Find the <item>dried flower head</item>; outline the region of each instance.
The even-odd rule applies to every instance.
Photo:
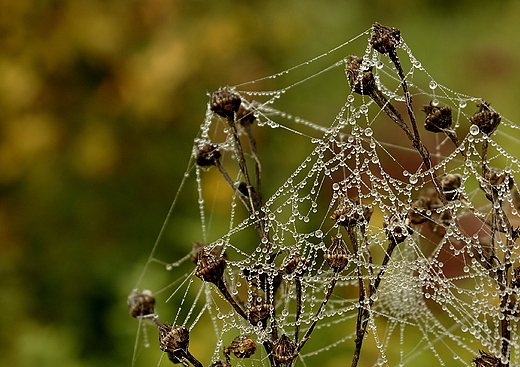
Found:
[[[341,196],[339,200],[338,206],[331,217],[331,219],[338,223],[339,225],[344,226],[351,226],[365,222],[369,222],[373,212],[373,208],[369,205],[357,203],[357,200],[353,201],[346,196]]]
[[[425,123],[425,130],[432,132],[442,132],[442,131],[450,128],[452,124],[452,109],[448,106],[441,106],[443,107],[434,106],[431,101],[430,104],[423,106],[423,110],[426,114]]]
[[[511,286],[515,288],[520,288],[520,267],[518,266],[513,269],[513,270],[511,282]]]
[[[376,23],[372,27],[372,36],[370,42],[371,46],[377,51],[382,54],[387,54],[392,51],[395,51],[395,49],[399,44],[401,40],[400,35],[400,30],[396,28],[386,26]]]
[[[130,311],[130,315],[135,318],[141,317],[154,314],[155,300],[150,290],[144,290],[141,292],[132,294],[128,297],[127,302]]]
[[[306,271],[309,264],[309,261],[303,258],[301,254],[297,253],[290,253],[284,259],[280,268],[280,271],[284,273],[289,275],[294,273],[299,276],[303,275]]]
[[[242,271],[246,277],[249,284],[254,287],[258,288],[264,291],[276,292],[276,291],[280,285],[282,280],[281,276],[277,270],[270,267],[264,267],[261,265],[255,265],[249,268],[244,268]]]
[[[199,257],[197,263],[196,276],[207,282],[215,283],[221,281],[224,271],[226,264],[226,260],[221,256],[216,256],[212,251],[212,250],[206,247],[202,247],[199,253]]]
[[[236,114],[236,121],[242,125],[243,126],[245,126],[253,124],[256,119],[256,117],[253,108],[249,107],[249,108],[244,106],[244,104],[241,104]]]
[[[372,72],[372,67],[364,68],[362,65],[363,59],[364,58],[350,55],[348,59],[347,64],[345,71],[347,75],[349,82],[351,90],[361,95],[368,95],[372,93],[376,87],[374,76]]]
[[[221,257],[226,260],[227,259],[227,255],[222,246],[218,245],[219,246],[207,247],[209,245],[205,243],[201,242],[196,242],[192,243],[192,252],[191,261],[195,264],[197,264],[199,259],[200,254],[202,250],[202,249],[206,247],[211,253],[217,257]]]
[[[485,173],[485,177],[489,183],[492,187],[497,189],[502,186],[507,188],[507,192],[513,188],[514,182],[511,176],[507,173],[505,171],[493,169],[487,169]]]
[[[408,212],[408,219],[411,224],[417,225],[423,223],[429,219],[429,215],[426,214],[429,209],[428,206],[428,202],[426,198],[420,196],[420,198],[413,200],[410,208]]]
[[[492,355],[484,351],[480,350],[479,349],[480,355],[481,356],[475,357],[472,361],[476,367],[502,367],[504,366],[499,358]]]
[[[251,306],[247,312],[248,319],[252,325],[256,325],[260,322],[268,318],[272,306],[266,302],[265,298],[261,296],[257,295],[253,295],[252,302]]]
[[[179,326],[175,326],[171,324],[163,324],[158,328],[159,334],[159,346],[162,351],[167,353],[170,360],[174,363],[180,363],[184,356],[187,355],[187,352],[189,344],[189,331],[185,327]]]
[[[470,119],[471,123],[478,126],[481,132],[487,135],[491,135],[496,129],[501,122],[501,118],[500,114],[493,110],[487,102],[483,101],[478,105],[479,109]]]
[[[228,347],[224,349],[224,353],[228,356],[231,352],[238,358],[249,358],[255,353],[256,349],[256,344],[253,340],[249,335],[239,335],[234,339]]]
[[[296,346],[294,342],[284,333],[274,345],[271,353],[274,360],[280,363],[285,364],[290,364],[295,359],[298,354]]]
[[[348,263],[350,253],[345,243],[341,237],[336,237],[332,239],[332,243],[329,248],[325,251],[324,257],[327,262],[331,268],[333,268],[335,272],[339,272],[345,268]]]
[[[211,95],[211,110],[219,115],[223,117],[232,117],[238,110],[240,106],[241,102],[240,97],[236,94],[231,92],[226,88],[221,87]]]
[[[392,215],[384,224],[386,234],[388,239],[392,240],[396,244],[402,243],[409,235],[413,233],[413,232],[405,223],[402,218],[398,215]]]
[[[460,198],[460,188],[462,180],[462,175],[458,174],[449,173],[441,177],[440,182],[442,190],[444,193],[446,200],[451,201],[456,200]]]
[[[197,150],[196,164],[202,167],[211,166],[215,165],[218,160],[220,159],[221,155],[218,146],[212,143],[206,142],[200,142],[196,144]]]

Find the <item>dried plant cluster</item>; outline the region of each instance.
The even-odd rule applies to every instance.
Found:
[[[252,126],[260,118],[270,122],[268,105],[246,99],[233,88],[220,88],[210,96],[207,125],[195,143],[194,159],[198,172],[217,169],[248,215],[222,239],[207,243],[195,242],[191,256],[195,274],[211,294],[202,313],[213,308],[226,315],[219,331],[216,352],[210,366],[244,366],[244,359],[253,359],[262,365],[291,366],[304,359],[305,347],[322,322],[326,328],[337,322],[352,326],[350,351],[347,362],[353,367],[362,364],[364,343],[370,333],[379,351],[378,365],[390,365],[388,348],[393,330],[413,326],[420,329],[435,357],[442,361],[430,339],[442,337],[444,343],[460,344],[471,356],[459,361],[463,365],[507,367],[519,362],[517,291],[520,285],[520,270],[517,258],[519,230],[514,225],[520,200],[514,176],[518,171],[517,160],[492,140],[503,119],[486,101],[478,100],[475,114],[454,120],[452,108],[436,100],[424,105],[421,117],[416,115],[409,71],[405,71],[398,54],[399,47],[406,50],[412,63],[411,70],[423,69],[403,44],[399,30],[375,23],[370,32],[373,56],[345,58],[347,77],[352,93],[336,124],[325,132],[307,162],[301,165],[281,189],[264,201],[262,189],[262,170]],[[396,177],[382,165],[379,152],[386,152],[373,136],[372,127],[360,128],[358,124],[368,106],[375,106],[385,119],[386,126],[374,127],[381,130],[398,128],[409,140],[410,155],[418,156],[421,163],[415,173]],[[132,317],[153,319],[159,330],[159,347],[173,363],[203,365],[188,349],[190,331],[183,325],[161,324],[155,312],[155,299],[150,291],[143,291],[128,298]],[[233,234],[247,228],[255,228],[258,246],[253,253],[246,254],[231,239]],[[380,58],[388,58],[401,91],[400,97],[382,84],[379,76]],[[225,122],[227,137],[224,143],[213,142],[208,133],[209,121],[215,118]],[[328,205],[322,208],[320,228],[310,232],[300,229],[320,207],[318,199],[328,194]],[[437,134],[448,154],[442,156],[428,148],[424,134]],[[441,259],[457,258],[465,275],[450,276]],[[446,327],[432,313],[435,305],[456,327]],[[238,172],[235,179],[223,159],[231,155]],[[462,341],[465,333],[479,342],[470,347]],[[227,347],[221,338],[225,333],[236,333]],[[503,169],[494,165],[500,155],[508,161]],[[297,201],[311,204],[304,214]],[[405,365],[404,351],[396,364]],[[360,98],[362,105],[354,108],[354,98]],[[385,327],[388,338],[382,341],[381,330]],[[331,191],[318,190],[330,182]],[[380,225],[373,224],[375,215],[382,220]],[[461,98],[456,102],[465,105],[468,99]],[[484,198],[485,203],[477,205],[478,197]],[[378,326],[381,319],[387,326]]]

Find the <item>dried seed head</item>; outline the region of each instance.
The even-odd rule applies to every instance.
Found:
[[[519,268],[518,266],[514,268],[513,271],[511,282],[511,286],[514,288],[520,288],[520,266]]]
[[[215,283],[221,280],[223,275],[226,264],[226,260],[221,256],[216,256],[212,251],[212,250],[206,247],[202,247],[199,253],[199,256],[197,264],[196,276],[207,282]]]
[[[198,262],[200,253],[208,244],[201,242],[194,242],[192,245],[192,252],[191,261],[195,264],[199,263]],[[217,257],[221,257],[226,260],[227,259],[227,255],[222,246],[218,245],[211,248],[207,247],[211,253]]]
[[[395,244],[399,244],[403,242],[409,235],[414,232],[407,226],[399,215],[392,215],[389,220],[384,223],[386,234],[389,240],[393,241]]]
[[[249,268],[244,268],[242,271],[245,276],[246,276],[248,283],[252,286],[262,290],[263,291],[276,292],[281,283],[282,278],[278,271],[270,267],[265,267],[262,265],[255,265]]]
[[[139,293],[134,293],[129,296],[127,300],[128,305],[130,310],[130,315],[135,318],[141,317],[154,314],[155,300],[150,290],[144,290]]]
[[[211,367],[232,367],[232,366],[229,362],[222,360],[216,360],[218,361],[214,361],[210,366]]]
[[[179,326],[175,326],[171,324],[164,324],[159,327],[159,337],[160,349],[164,352],[176,354],[178,350],[187,351],[189,344],[189,331],[185,327]]]
[[[454,174],[450,173],[441,177],[440,181],[441,187],[444,193],[447,200],[450,201],[456,200],[460,198],[460,189],[462,176],[459,174]]]
[[[511,176],[507,173],[501,170],[487,169],[485,173],[485,177],[493,188],[497,189],[504,184],[507,188],[507,192],[513,188],[514,182]]]
[[[260,322],[268,318],[271,309],[271,305],[267,303],[263,297],[254,294],[252,301],[252,305],[247,312],[248,319],[252,325],[256,325]]]
[[[372,67],[366,68],[362,67],[363,58],[355,56],[349,56],[347,63],[347,66],[345,70],[348,78],[351,90],[361,95],[367,95],[371,93],[375,90],[376,86],[375,80],[372,71]]]
[[[360,223],[365,222],[369,222],[373,212],[373,208],[369,205],[363,204],[359,204],[356,199],[354,202],[345,196],[341,196],[339,200],[337,209],[333,213],[331,219],[338,223],[339,225],[344,226],[353,226]]]
[[[425,213],[429,210],[427,204],[427,200],[421,196],[420,198],[413,200],[410,209],[408,213],[408,218],[411,224],[417,225],[423,223],[429,219],[429,216]]]
[[[470,119],[471,123],[478,126],[481,132],[487,135],[491,135],[497,128],[501,121],[501,116],[497,112],[493,110],[487,102],[483,101],[478,105],[479,109]]]
[[[274,345],[271,353],[274,360],[280,363],[285,364],[289,364],[296,358],[297,354],[297,349],[295,343],[284,333],[280,338]]]
[[[236,94],[231,92],[226,88],[221,87],[211,95],[211,110],[219,115],[223,117],[233,117],[234,113],[236,113],[240,107],[241,101],[240,97]]]
[[[280,271],[288,275],[295,273],[298,277],[302,275],[307,271],[308,264],[309,266],[309,261],[305,259],[298,253],[292,253],[287,255],[283,261],[281,266]]]
[[[197,151],[196,164],[202,167],[215,165],[220,158],[221,154],[217,145],[207,142],[196,142]]]
[[[386,26],[376,23],[372,27],[372,36],[370,42],[371,46],[377,51],[382,54],[386,54],[392,51],[395,51],[395,49],[399,44],[401,39],[400,36],[400,30],[396,28]]]
[[[252,108],[248,108],[243,105],[245,104],[241,104],[236,114],[236,121],[242,125],[243,126],[245,126],[253,124],[256,118],[254,111]]]
[[[475,357],[472,361],[475,365],[477,367],[502,367],[504,366],[499,358],[492,355],[484,351],[480,350],[479,349],[480,355],[479,357]]]
[[[430,104],[423,106],[423,110],[426,114],[425,123],[425,130],[432,132],[442,132],[442,131],[450,128],[452,124],[452,109],[448,106],[439,107],[435,106],[430,102]]]
[[[345,243],[341,237],[333,238],[331,246],[325,251],[324,257],[327,262],[331,268],[333,268],[335,272],[339,272],[345,268],[348,263],[350,254],[348,249]]]
[[[238,358],[249,358],[255,353],[256,349],[256,344],[250,336],[246,335],[239,335],[234,339],[228,347],[224,349],[224,353],[228,356],[231,352]]]

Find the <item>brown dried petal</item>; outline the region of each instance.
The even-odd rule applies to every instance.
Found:
[[[338,237],[333,238],[331,246],[325,251],[324,257],[327,262],[331,268],[333,268],[335,272],[339,272],[345,268],[348,263],[349,259],[349,251],[342,238]]]
[[[452,122],[452,109],[448,106],[439,107],[435,106],[430,102],[430,104],[423,106],[423,110],[426,114],[425,123],[425,130],[433,132],[441,132],[446,129],[450,129]]]
[[[221,280],[223,275],[226,264],[225,259],[221,256],[216,256],[209,248],[203,247],[199,254],[199,258],[197,264],[196,276],[207,282],[215,283]]]
[[[223,117],[232,117],[236,111],[237,112],[239,108],[241,103],[241,99],[237,94],[229,92],[226,88],[221,87],[211,95],[211,110],[219,115]]]
[[[127,302],[130,310],[130,315],[135,318],[150,315],[155,313],[154,309],[155,305],[155,299],[152,294],[151,290],[143,290],[142,292],[138,293],[131,294],[128,298]]]
[[[238,358],[249,358],[255,353],[256,349],[256,344],[250,336],[246,335],[239,335],[232,341],[229,347],[225,348],[224,353],[228,355],[232,353]]]
[[[380,53],[385,54],[389,53],[390,51],[394,51],[400,42],[400,30],[396,28],[386,26],[376,23],[372,26],[372,35],[370,43],[374,49]]]
[[[272,356],[276,361],[280,363],[287,364],[291,363],[297,355],[297,350],[296,346],[292,340],[285,334],[283,334],[273,347],[272,352]]]
[[[491,135],[497,128],[501,121],[501,116],[496,111],[492,110],[487,102],[483,101],[479,104],[479,109],[470,119],[471,123],[477,125],[482,133],[487,135]]]

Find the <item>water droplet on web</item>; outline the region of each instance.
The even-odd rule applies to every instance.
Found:
[[[429,88],[433,90],[434,89],[436,89],[438,85],[436,81],[432,80],[431,82],[430,80],[429,87]]]
[[[365,136],[370,137],[373,135],[373,130],[369,127],[367,127],[364,131]]]
[[[314,233],[316,238],[322,238],[323,236],[323,231],[318,229],[318,231],[317,229]]]
[[[352,94],[350,94],[349,96],[348,94],[347,101],[351,103],[355,100],[355,96]]]
[[[384,63],[382,61],[378,61],[376,64],[376,68],[378,69],[382,69],[384,67]]]
[[[166,266],[166,270],[169,271],[170,271],[174,268],[173,267],[171,264],[167,264]]]
[[[333,190],[338,190],[340,187],[341,186],[337,183],[334,183],[332,186]]]
[[[412,185],[417,183],[418,181],[418,177],[415,175],[411,175],[409,179],[410,184],[412,184]]]
[[[461,108],[465,108],[467,106],[467,102],[465,100],[461,100],[459,103],[459,107]]]
[[[438,106],[439,104],[439,100],[436,98],[434,98],[431,102],[432,105],[434,106]]]
[[[364,105],[360,106],[359,110],[361,113],[366,114],[368,111],[368,107],[367,105]]]
[[[480,130],[478,126],[473,124],[470,128],[469,133],[470,131],[470,134],[474,135],[478,135],[480,132]]]

